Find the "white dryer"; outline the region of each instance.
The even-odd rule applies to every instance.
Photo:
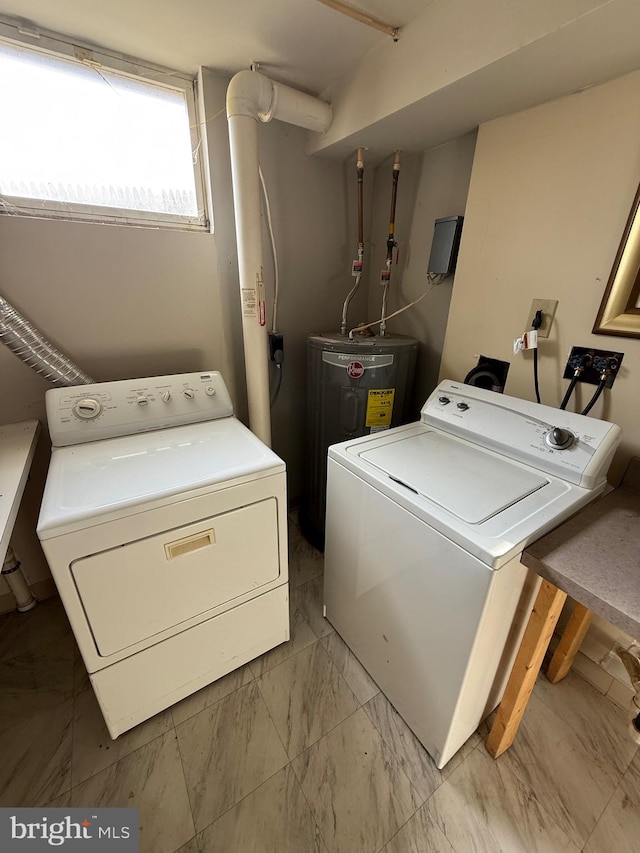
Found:
[[[231,400],[219,372],[207,372],[52,389],[46,395],[47,413],[53,448],[37,531],[76,638],[112,738],[289,638],[285,464],[233,416]]]
[[[603,491],[607,469],[622,435],[619,426],[453,382],[443,382],[423,405],[420,422],[329,447],[325,565],[325,614],[438,764],[442,768],[500,700],[535,592],[518,557],[525,546],[564,520]]]

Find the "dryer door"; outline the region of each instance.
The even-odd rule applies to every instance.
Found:
[[[280,573],[278,545],[277,502],[274,497],[212,517],[74,561],[71,569],[99,654],[109,656],[225,603],[233,607],[233,600],[277,579]]]

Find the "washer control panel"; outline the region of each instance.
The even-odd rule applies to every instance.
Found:
[[[614,452],[620,441],[621,431],[619,427],[611,423],[467,385],[445,380],[434,391],[422,408],[421,415],[422,422],[518,461],[586,488],[592,488],[604,479]]]
[[[47,417],[53,446],[64,446],[232,416],[233,408],[229,394],[220,373],[212,371],[100,383],[51,389],[46,394]]]

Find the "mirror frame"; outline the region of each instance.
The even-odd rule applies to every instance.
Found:
[[[640,338],[640,185],[631,209],[593,329],[593,334],[598,334]]]

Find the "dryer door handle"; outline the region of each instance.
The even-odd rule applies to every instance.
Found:
[[[214,528],[168,543],[164,545],[166,559],[170,560],[215,544],[216,540]]]

